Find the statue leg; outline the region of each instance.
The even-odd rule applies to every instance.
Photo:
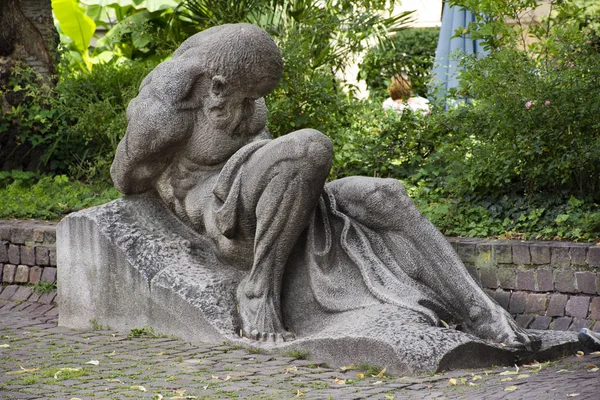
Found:
[[[286,331],[282,320],[280,303],[283,272],[289,255],[302,232],[306,227],[316,206],[331,166],[332,146],[328,138],[317,131],[308,129],[295,132],[274,140],[254,153],[244,166],[242,172],[241,203],[243,219],[241,228],[246,237],[254,237],[254,256],[252,268],[238,288],[237,297],[243,335],[257,340],[270,341],[280,341],[292,339],[293,335]]]
[[[489,297],[473,279],[456,253],[446,239],[418,210],[399,181],[392,179],[381,179],[361,177],[351,177],[332,182],[327,185],[328,189],[334,193],[339,207],[350,216],[374,231],[392,231],[403,237],[415,251],[412,255],[414,268],[409,265],[399,266],[413,278],[421,282],[432,289],[449,314],[461,321],[464,330],[481,338],[509,345],[515,347],[538,348],[540,344],[539,337],[528,332],[517,325],[510,314]]]

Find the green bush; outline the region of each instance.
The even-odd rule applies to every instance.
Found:
[[[391,41],[380,43],[368,51],[359,67],[359,80],[365,80],[372,95],[377,98],[384,98],[389,96],[387,89],[393,76],[402,72],[406,73],[410,79],[415,93],[425,97],[427,93],[427,86],[430,80],[439,34],[439,28],[412,28],[398,31]]]
[[[67,213],[84,208],[105,203],[119,197],[118,192],[110,185],[89,185],[70,179],[64,175],[45,175],[32,172],[14,171],[0,171],[0,219],[19,218],[32,218],[50,220],[58,220]]]

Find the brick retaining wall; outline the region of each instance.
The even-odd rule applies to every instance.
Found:
[[[522,326],[535,329],[577,330],[585,326],[600,332],[600,245],[563,242],[515,241],[462,238],[448,238],[471,273],[489,295],[516,317],[517,322]],[[3,286],[29,283],[34,284],[44,280],[53,283],[56,279],[56,223],[33,221],[0,221],[0,280]]]

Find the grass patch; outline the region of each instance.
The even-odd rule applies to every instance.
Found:
[[[34,292],[42,294],[45,294],[50,293],[57,290],[57,282],[51,283],[45,280],[39,282],[32,285],[31,286]]]

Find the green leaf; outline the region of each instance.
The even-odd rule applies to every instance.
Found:
[[[72,40],[75,47],[81,53],[84,60],[87,64],[87,52],[93,35],[95,31],[96,25],[92,19],[84,13],[75,0],[52,0],[52,8],[57,19],[60,25],[60,29]]]

